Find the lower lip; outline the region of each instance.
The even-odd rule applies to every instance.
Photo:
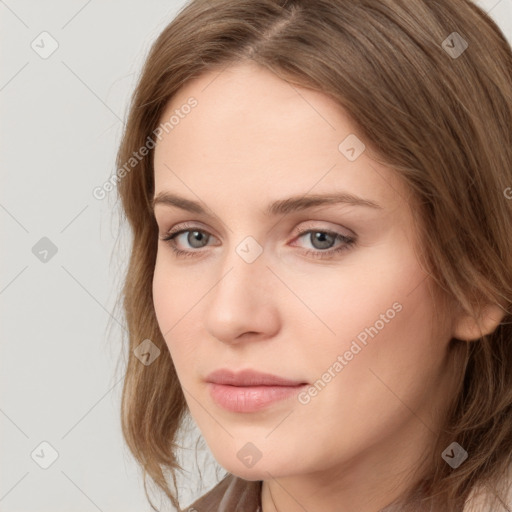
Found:
[[[299,391],[307,386],[307,384],[294,386],[252,386],[242,387],[212,383],[208,383],[209,392],[215,402],[222,407],[233,412],[255,412],[265,408],[275,402],[286,399],[298,394]]]

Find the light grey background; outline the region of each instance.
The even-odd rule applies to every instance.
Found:
[[[151,511],[145,498],[141,475],[122,440],[119,418],[122,366],[115,371],[121,352],[122,317],[113,311],[128,255],[129,234],[119,231],[115,189],[102,201],[92,197],[93,188],[100,186],[115,172],[115,156],[130,96],[149,46],[184,3],[180,0],[123,1],[119,0],[54,0],[50,1],[0,0],[0,21],[1,33],[0,118],[1,171],[0,214],[2,233],[2,263],[0,271],[1,342],[0,365],[1,392],[0,401],[0,512],[40,512]],[[203,442],[197,463],[192,451],[198,430],[191,424],[190,447],[182,459],[191,476],[181,481],[183,507],[216,483],[213,458]],[[512,0],[482,0],[477,2],[494,18],[512,42]],[[59,456],[47,470],[39,466],[51,461],[52,450],[41,442],[48,442]],[[195,476],[197,465],[207,467],[202,485]],[[57,248],[57,253],[45,253],[44,236]],[[47,59],[40,56],[52,49],[52,44],[59,46]],[[157,505],[161,504],[158,494],[152,494]],[[163,510],[173,510],[164,500]],[[110,319],[113,329],[106,330]]]

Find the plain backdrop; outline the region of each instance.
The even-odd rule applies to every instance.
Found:
[[[122,371],[116,370],[122,347],[123,319],[112,313],[127,259],[129,243],[115,243],[121,237],[114,190],[101,201],[92,196],[94,187],[101,186],[115,171],[115,156],[133,87],[150,45],[184,4],[182,0],[123,1],[119,0],[0,0],[0,124],[1,168],[0,211],[2,255],[0,270],[1,341],[0,348],[0,511],[5,512],[139,512],[151,510],[144,494],[141,472],[132,459],[122,439],[119,417]],[[183,507],[217,483],[217,465],[203,442],[195,460],[194,448],[198,430],[191,424],[190,448],[184,451],[183,462],[190,474],[179,483]],[[512,42],[512,0],[482,0],[478,2],[496,21]],[[164,504],[163,510],[174,510],[156,494],[152,494],[156,505]],[[203,472],[202,484],[196,476],[198,466]]]

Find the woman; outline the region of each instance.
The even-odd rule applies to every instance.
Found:
[[[507,511],[511,507],[512,411],[512,236],[512,50],[496,24],[470,1],[384,0],[198,0],[190,2],[154,42],[135,92],[118,157],[120,199],[134,238],[123,294],[130,349],[123,394],[122,415],[124,437],[137,461],[177,508],[178,435],[189,412],[218,463],[227,471],[225,478],[186,510],[251,511]],[[168,485],[164,471],[170,471],[175,490]]]

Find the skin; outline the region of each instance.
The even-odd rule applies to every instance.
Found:
[[[466,319],[442,318],[429,291],[430,276],[421,270],[416,253],[408,193],[393,171],[371,160],[366,150],[352,163],[337,148],[355,129],[342,109],[324,94],[288,84],[255,64],[243,64],[203,75],[185,85],[172,99],[162,117],[165,121],[193,95],[199,104],[157,143],[155,151],[155,194],[168,191],[205,205],[210,214],[201,215],[163,204],[154,206],[160,238],[186,221],[211,236],[201,244],[184,234],[175,239],[179,249],[197,252],[190,258],[175,256],[168,242],[159,240],[153,285],[155,313],[170,352],[191,413],[218,463],[230,472],[248,480],[264,480],[262,495],[263,511],[347,511],[374,512],[392,502],[421,471],[418,462],[423,450],[429,451],[454,389],[455,375],[450,366],[447,349],[450,337],[472,338],[475,327]],[[397,302],[402,309],[305,405],[293,397],[254,413],[233,413],[218,406],[209,395],[204,378],[216,368],[253,369],[311,383],[318,381],[364,329],[374,325]],[[380,204],[381,210],[339,203],[274,217],[262,215],[267,203],[294,195],[333,193],[347,191]],[[299,235],[297,228],[336,232],[357,238],[356,244],[326,260],[306,255],[307,250],[323,252],[309,234]],[[248,236],[254,237],[264,252],[249,264],[234,249]],[[262,456],[250,469],[236,455],[249,441],[256,446]],[[344,243],[330,238],[333,249]]]

